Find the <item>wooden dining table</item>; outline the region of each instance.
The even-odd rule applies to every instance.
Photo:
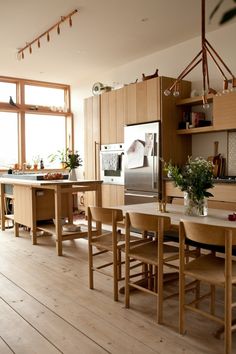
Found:
[[[124,215],[128,212],[135,212],[147,214],[152,215],[158,215],[167,216],[171,218],[171,224],[177,231],[181,220],[186,220],[199,223],[210,225],[215,225],[222,226],[228,228],[236,228],[236,221],[228,221],[228,215],[234,213],[234,210],[225,210],[209,208],[207,216],[189,216],[184,214],[184,205],[166,204],[166,212],[161,212],[159,207],[159,203],[154,203],[137,204],[129,205],[123,205],[115,207],[121,209]],[[215,338],[220,338],[224,331],[224,326],[220,326],[215,333]],[[236,324],[236,320],[235,318],[231,324]]]
[[[224,210],[209,208],[207,216],[189,216],[184,214],[184,205],[166,204],[166,212],[161,212],[159,209],[159,205],[156,201],[156,203],[133,204],[131,205],[120,205],[115,207],[121,209],[125,215],[126,212],[137,212],[152,215],[157,215],[166,216],[170,217],[172,226],[178,227],[181,220],[186,220],[190,221],[197,222],[209,225],[216,225],[231,228],[236,228],[236,221],[228,221],[228,214],[233,214],[234,210]]]

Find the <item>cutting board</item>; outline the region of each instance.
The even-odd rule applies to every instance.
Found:
[[[218,152],[219,143],[220,142],[216,141],[214,143],[214,156],[210,156],[206,159],[209,161],[213,163],[214,167],[213,169],[213,173],[214,177],[217,177],[224,174],[224,170],[225,160]]]

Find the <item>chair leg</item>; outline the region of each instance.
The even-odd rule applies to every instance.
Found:
[[[211,298],[210,311],[213,316],[215,313],[215,286],[213,285],[211,285]]]
[[[157,281],[158,283],[158,290],[157,303],[157,307],[158,315],[157,313],[158,324],[162,324],[163,322],[163,265],[160,265],[158,268],[158,273],[157,271],[158,277]]]
[[[200,282],[201,281],[197,280],[195,291],[195,299],[198,300],[199,300],[200,296]],[[196,302],[195,307],[198,308],[199,308],[199,302]]]
[[[114,301],[118,301],[118,270],[117,255],[118,250],[117,252],[117,250],[113,250],[113,289],[114,297]]]
[[[185,275],[180,273],[179,278],[179,330],[180,334],[184,334],[185,328],[184,318],[185,316],[184,312],[185,294]]]
[[[232,340],[232,327],[231,329],[232,323],[232,286],[231,282],[227,281],[229,282],[226,281],[225,290],[225,329],[225,354],[231,354]]]
[[[118,249],[117,254],[117,267],[118,279],[119,281],[122,277],[122,265],[121,261],[122,263],[121,251],[122,250]]]
[[[129,308],[130,304],[130,289],[129,285],[130,277],[130,260],[128,255],[126,252],[125,267],[125,307],[128,308]]]
[[[91,245],[89,245],[89,288],[92,289],[94,288],[93,275],[93,250]]]

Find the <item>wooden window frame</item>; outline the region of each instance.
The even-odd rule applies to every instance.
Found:
[[[26,79],[11,77],[0,76],[0,82],[11,83],[16,83],[16,107],[8,103],[4,102],[0,102],[0,112],[14,112],[18,114],[18,164],[22,167],[25,162],[26,164],[25,127],[25,113],[32,114],[42,115],[65,116],[65,137],[66,147],[73,151],[74,149],[74,122],[73,115],[71,111],[71,97],[70,86],[68,85],[56,83],[40,81]],[[66,107],[66,112],[53,111],[50,107],[30,105],[25,105],[25,85],[39,86],[47,88],[64,89],[64,100]],[[35,106],[35,109],[31,108]]]

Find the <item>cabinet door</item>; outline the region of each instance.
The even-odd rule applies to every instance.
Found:
[[[124,205],[124,186],[122,185],[118,185],[116,186],[117,198],[117,205]]]
[[[110,92],[106,92],[101,95],[101,144],[109,144],[110,142],[110,122],[109,113],[110,115],[109,108],[109,96]]]
[[[133,124],[137,123],[136,116],[136,84],[131,84],[125,87],[125,123],[128,124]]]
[[[102,206],[105,207],[116,207],[119,205],[124,205],[124,186],[118,185],[113,185],[103,184],[102,187]]]
[[[160,78],[154,78],[146,81],[147,89],[146,87],[147,97],[147,117],[148,121],[160,120],[161,118],[161,105],[160,82]]]
[[[161,105],[160,104],[160,78],[154,78],[136,84],[128,85],[125,89],[125,124],[131,124],[149,122],[157,120],[160,120]]]
[[[84,104],[84,137],[85,141],[84,150],[84,173],[85,179],[95,179],[99,178],[99,158],[100,136],[100,96],[96,96],[85,99]],[[94,192],[89,192],[85,194],[85,205],[94,205]]]
[[[136,84],[136,122],[139,123],[145,122],[148,121],[147,110],[147,81],[143,81]]]
[[[124,141],[124,131],[125,111],[125,89],[123,88],[116,90],[116,142],[119,143],[123,143]]]
[[[214,119],[213,123],[214,129],[219,130],[232,129],[236,129],[236,93],[232,92],[221,96],[214,96],[213,99],[213,119]]]
[[[107,131],[107,135],[109,135],[109,143],[116,143],[117,141],[117,128],[116,109],[116,90],[115,90],[108,93],[109,109],[109,113],[108,111],[109,117],[109,128]],[[105,130],[105,127],[104,128]]]

